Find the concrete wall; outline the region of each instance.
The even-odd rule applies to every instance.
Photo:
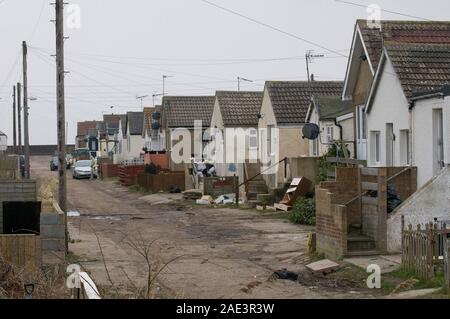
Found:
[[[370,167],[383,167],[387,166],[386,160],[387,156],[386,147],[386,123],[393,123],[393,128],[396,138],[393,142],[394,146],[393,162],[393,166],[403,166],[408,165],[402,159],[401,137],[400,130],[410,130],[410,119],[409,104],[404,94],[399,80],[391,63],[388,58],[385,64],[372,106],[367,116],[368,136],[368,162]],[[375,143],[371,131],[380,131],[380,162],[375,162],[374,147]]]
[[[288,177],[292,179],[298,177],[304,177],[308,179],[315,185],[317,177],[319,173],[319,157],[301,157],[299,158],[288,158]]]
[[[41,244],[43,263],[46,264],[56,264],[63,263],[65,259],[65,217],[63,213],[54,211],[56,212],[42,212],[40,220],[41,240]]]
[[[5,135],[0,135],[0,151],[6,151],[7,149],[7,136]]]
[[[36,181],[32,180],[0,180],[0,234],[3,233],[3,202],[18,202],[37,201]]]
[[[413,120],[413,130],[414,134],[413,139],[413,165],[418,167],[418,183],[420,187],[426,183],[438,173],[439,169],[436,157],[436,137],[434,136],[436,126],[433,120],[433,111],[440,108],[443,112],[444,146],[444,161],[446,165],[450,164],[450,97],[444,98],[437,98],[422,100],[416,102],[412,112]]]
[[[435,217],[441,220],[450,220],[450,167],[449,166],[436,177],[430,181],[404,202],[401,206],[396,209],[387,221],[388,251],[392,253],[401,251],[401,216],[405,215],[405,225],[412,224],[414,228],[418,224],[424,225],[429,222],[433,222]]]

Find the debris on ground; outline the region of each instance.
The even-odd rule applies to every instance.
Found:
[[[277,279],[286,280],[297,281],[298,277],[298,274],[295,273],[287,270],[288,269],[280,269],[282,270],[275,271],[273,275],[272,274],[272,278]]]
[[[395,294],[401,291],[413,289],[412,288],[420,281],[414,278],[411,278],[403,282],[396,286],[396,287],[391,293],[391,294]]]
[[[215,201],[215,204],[218,205],[222,205],[233,204],[236,200],[236,195],[234,194],[225,194],[227,195],[222,195],[218,197]]]
[[[183,193],[183,198],[189,200],[194,200],[201,199],[203,195],[203,193],[201,190],[195,189],[190,189],[192,190],[188,190],[184,192]]]
[[[206,196],[202,196],[201,199],[197,199],[196,204],[199,205],[211,205],[213,202],[213,200],[212,196],[208,195],[204,195]]]
[[[178,194],[182,192],[180,188],[178,187],[170,187],[169,192],[169,193],[174,194]]]
[[[314,273],[328,274],[338,269],[340,265],[328,259],[324,259],[319,261],[311,263],[307,265],[306,264],[306,268]]]

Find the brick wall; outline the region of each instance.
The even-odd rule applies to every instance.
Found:
[[[354,168],[336,168],[336,181],[332,182],[324,182],[317,186],[315,191],[316,211],[317,253],[324,254],[327,258],[336,259],[340,259],[344,257],[347,251],[347,241],[348,225],[353,222],[360,219],[357,205],[352,204],[348,207],[344,205],[358,194],[358,169]]]
[[[36,181],[32,180],[0,180],[0,233],[3,233],[3,202],[18,202],[37,201]]]
[[[346,208],[345,206],[333,203],[333,194],[326,189],[320,188],[320,185],[316,189],[316,233],[317,238],[316,249],[319,254],[324,254],[327,258],[336,259],[341,259],[345,254],[347,250],[347,219]]]

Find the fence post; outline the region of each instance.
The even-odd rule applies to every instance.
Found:
[[[447,292],[450,288],[450,253],[449,248],[450,250],[449,243],[449,234],[443,232],[443,249],[444,269],[444,279],[445,277],[444,283],[445,287],[444,288]]]
[[[234,177],[235,192],[236,202],[236,206],[239,207],[239,179],[235,174]]]

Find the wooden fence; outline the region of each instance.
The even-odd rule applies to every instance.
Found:
[[[39,268],[41,265],[41,248],[40,237],[35,235],[0,235],[0,254],[2,258],[11,263],[18,266],[28,268]]]
[[[419,276],[425,279],[429,279],[435,276],[437,270],[443,263],[443,235],[440,227],[436,224],[430,223],[423,227],[419,224],[415,230],[411,224],[406,229],[404,226],[404,220],[402,220],[402,267],[406,270],[414,272]]]

